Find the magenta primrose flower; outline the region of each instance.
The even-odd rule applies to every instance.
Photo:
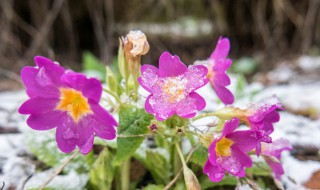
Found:
[[[208,73],[207,77],[209,78],[211,86],[213,88],[217,95],[224,104],[232,104],[234,101],[234,97],[232,93],[225,87],[229,85],[230,85],[230,79],[226,73],[226,70],[230,67],[232,63],[232,59],[226,59],[230,49],[230,43],[228,38],[224,38],[220,37],[216,47],[215,49],[210,56],[208,60]]]
[[[23,103],[19,109],[19,113],[24,114],[30,114],[27,120],[27,124],[34,130],[47,130],[56,128],[56,138],[57,144],[60,150],[66,153],[71,153],[77,145],[81,153],[86,154],[92,149],[94,137],[94,133],[101,138],[110,140],[115,138],[116,134],[115,127],[117,123],[113,117],[103,108],[99,104],[102,92],[102,87],[100,82],[93,78],[88,78],[82,74],[71,71],[67,71],[62,67],[46,58],[37,56],[35,59],[36,67],[27,66],[22,69],[21,73],[21,77],[26,87],[27,94],[29,95],[30,99]]]
[[[163,52],[159,59],[159,69],[151,65],[143,65],[141,68],[141,75],[138,79],[141,86],[149,92],[151,93],[147,98],[145,104],[145,108],[147,112],[155,115],[156,119],[160,121],[167,119],[173,115],[176,114],[181,117],[186,118],[194,117],[198,111],[204,109],[206,105],[205,101],[199,94],[194,91],[208,83],[208,79],[206,77],[208,71],[206,67],[202,65],[190,66],[188,67],[181,62],[178,56],[173,56],[167,52]]]
[[[280,159],[282,151],[288,150],[292,150],[292,147],[289,141],[285,139],[279,139],[269,144],[265,143],[262,143],[261,153],[266,161],[274,173],[276,178],[278,179],[284,174],[284,170],[280,162]]]
[[[277,110],[282,110],[284,109],[281,103],[277,97],[278,96],[274,95],[261,101],[256,104],[254,104],[247,109],[246,110],[246,117],[245,119],[248,124],[252,129],[256,131],[256,135],[257,139],[261,142],[271,143],[272,141],[271,137],[269,136],[274,130],[273,123],[277,122],[280,120],[280,116]],[[256,149],[257,155],[259,155],[261,150],[261,145],[262,144],[258,143]]]
[[[255,132],[253,130],[235,131],[239,124],[239,118],[234,118],[225,123],[222,133],[220,137],[215,139],[211,144],[208,149],[209,155],[208,159],[203,169],[203,172],[208,175],[209,179],[214,182],[218,182],[222,180],[224,176],[226,171],[230,173],[235,176],[241,177],[245,177],[245,168],[252,167],[252,161],[246,153],[250,151],[256,146],[257,142],[256,138],[254,136]]]

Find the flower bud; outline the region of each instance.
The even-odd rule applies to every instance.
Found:
[[[183,170],[185,182],[187,189],[188,190],[200,190],[201,188],[201,187],[197,178],[193,172],[193,171],[189,169],[186,165],[184,165]]]

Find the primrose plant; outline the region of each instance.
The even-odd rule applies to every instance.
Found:
[[[22,69],[21,77],[25,85],[29,99],[23,103],[19,109],[19,113],[29,115],[27,122],[28,126],[35,130],[45,130],[56,129],[55,136],[58,148],[64,153],[70,153],[74,151],[73,156],[79,152],[85,156],[96,146],[94,140],[98,138],[110,141],[116,138],[116,146],[111,146],[109,142],[102,145],[103,151],[94,151],[97,162],[103,160],[102,155],[109,155],[104,158],[106,168],[98,168],[108,176],[95,179],[91,174],[88,182],[97,189],[125,189],[140,188],[147,185],[161,189],[169,189],[173,185],[188,189],[200,189],[204,183],[209,187],[207,179],[211,179],[211,184],[218,183],[226,178],[236,179],[236,183],[240,183],[242,179],[252,178],[252,172],[249,176],[246,171],[254,165],[252,158],[262,156],[273,172],[275,180],[279,179],[284,172],[280,160],[281,152],[292,148],[286,139],[273,140],[270,136],[274,129],[273,124],[280,119],[278,111],[283,110],[283,106],[275,95],[242,109],[232,106],[235,96],[225,87],[230,85],[230,79],[226,73],[233,61],[227,57],[230,47],[229,38],[220,38],[215,49],[208,59],[200,64],[186,66],[177,55],[172,55],[168,52],[163,52],[160,57],[158,67],[147,64],[141,65],[141,56],[146,54],[150,50],[145,34],[140,31],[132,31],[125,37],[120,38],[120,44],[116,66],[113,70],[107,66],[106,84],[104,88],[99,80],[87,77],[83,74],[68,70],[47,58],[38,56],[34,58],[36,67],[27,66]],[[209,84],[217,96],[225,106],[210,112],[202,112],[207,104],[213,104],[199,94],[197,90]],[[142,185],[132,179],[130,163],[134,160],[138,160],[151,175],[148,180],[153,184],[142,183]],[[214,118],[218,121],[203,128],[198,128],[192,123],[205,117]],[[145,145],[148,140],[153,139],[154,146]],[[42,187],[46,186],[53,177],[50,177]],[[99,103],[108,103],[105,109]],[[140,91],[143,89],[148,92],[147,96]],[[182,172],[185,179],[179,177]],[[144,179],[142,175],[140,182]],[[101,148],[101,139],[99,144]]]

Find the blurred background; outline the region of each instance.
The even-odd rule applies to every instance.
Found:
[[[251,57],[255,62],[256,71],[270,70],[281,60],[294,59],[302,54],[319,55],[320,33],[320,16],[319,12],[320,0],[250,0],[204,0],[200,1],[188,0],[149,0],[145,1],[135,0],[86,0],[82,1],[72,0],[0,0],[0,59],[1,81],[7,80],[5,84],[1,83],[0,90],[12,89],[18,84],[9,81],[19,79],[17,75],[23,66],[33,64],[33,56],[42,55],[58,61],[65,66],[78,70],[82,70],[83,57],[85,53],[90,52],[105,64],[112,63],[117,52],[118,38],[125,35],[132,29],[139,29],[146,33],[151,47],[150,51],[143,59],[143,63],[150,63],[157,64],[159,56],[163,51],[167,50],[180,56],[184,63],[190,64],[199,59],[206,59],[213,50],[220,35],[231,39],[231,58]]]

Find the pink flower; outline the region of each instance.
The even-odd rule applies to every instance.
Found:
[[[194,117],[198,111],[204,109],[206,104],[204,99],[199,94],[194,91],[203,86],[208,82],[207,76],[207,68],[201,65],[191,66],[188,68],[181,62],[178,56],[172,56],[169,52],[165,52],[160,56],[159,63],[159,69],[151,65],[143,65],[141,68],[141,75],[138,79],[141,86],[149,92],[151,93],[148,97],[145,103],[145,108],[148,113],[154,114],[159,121],[167,119],[173,115],[176,114],[181,117],[186,118]]]
[[[228,38],[224,38],[220,37],[216,47],[214,51],[212,53],[208,61],[208,77],[210,81],[210,83],[217,95],[221,100],[224,104],[232,104],[234,101],[234,97],[232,93],[224,86],[226,86],[230,85],[230,79],[226,73],[226,70],[230,67],[232,63],[232,59],[226,59],[227,56],[230,49],[230,43]]]
[[[276,178],[279,179],[284,173],[283,167],[282,166],[280,162],[280,159],[282,151],[287,150],[292,150],[292,147],[289,141],[285,139],[278,139],[270,144],[264,143],[262,143],[262,146],[261,155],[264,155],[264,158],[268,164],[271,168],[274,173]]]
[[[278,122],[280,118],[280,116],[277,110],[282,110],[284,109],[281,103],[278,99],[276,95],[273,95],[273,96],[265,99],[261,101],[256,104],[254,104],[247,109],[246,110],[246,118],[244,119],[252,129],[256,131],[256,138],[261,142],[271,143],[272,141],[271,137],[269,136],[274,130],[273,123]],[[256,149],[257,154],[259,155],[261,150],[261,146],[258,142]]]
[[[62,67],[48,59],[43,57],[35,57],[36,67],[27,66],[22,69],[21,73],[21,77],[26,87],[27,94],[29,95],[30,99],[23,103],[19,109],[19,113],[31,115],[27,118],[27,123],[33,130],[47,130],[56,128],[56,138],[57,144],[60,150],[66,153],[71,153],[77,145],[81,153],[86,154],[92,149],[94,137],[94,134],[104,139],[114,139],[116,135],[115,127],[117,123],[113,117],[104,109],[99,104],[102,91],[101,83],[97,80],[72,71],[67,71]]]
[[[214,182],[218,182],[222,180],[224,176],[226,171],[230,173],[235,176],[241,177],[245,177],[245,168],[252,167],[252,161],[246,153],[250,151],[256,146],[257,142],[256,138],[254,136],[254,131],[250,130],[240,131],[233,131],[238,127],[239,123],[239,118],[234,118],[229,121],[225,123],[221,136],[213,141],[209,147],[208,151],[209,155],[208,159],[202,171],[209,176],[210,180]]]

